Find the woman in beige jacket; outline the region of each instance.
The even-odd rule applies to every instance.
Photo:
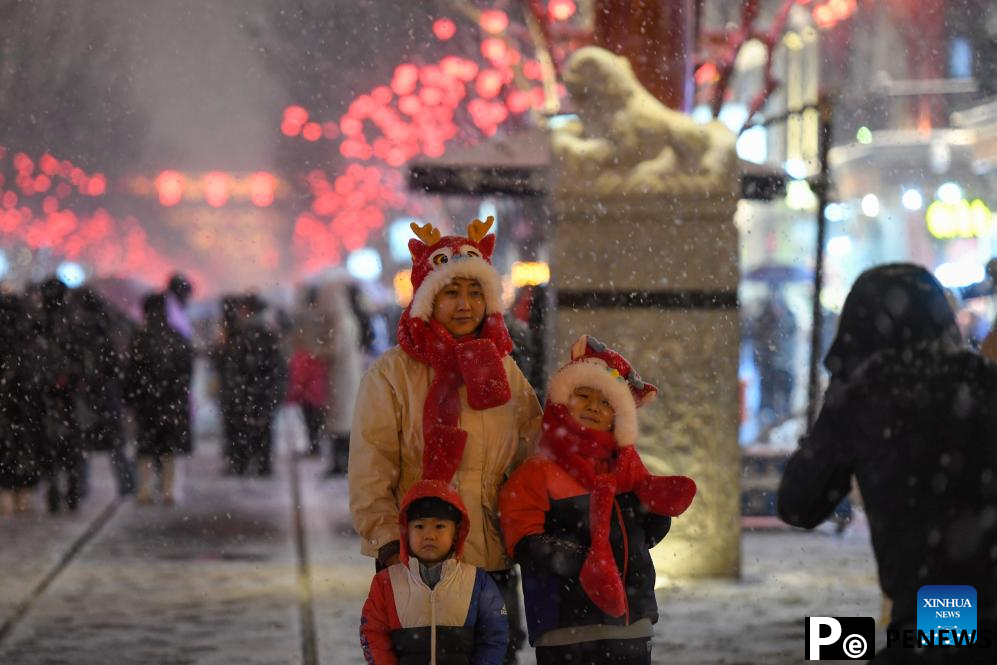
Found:
[[[470,516],[470,531],[465,544],[463,561],[490,571],[509,601],[515,597],[515,582],[500,534],[497,505],[499,489],[514,469],[533,453],[542,415],[535,393],[509,354],[513,346],[502,317],[500,278],[490,262],[496,236],[487,233],[493,220],[469,224],[467,236],[443,236],[429,225],[413,228],[420,239],[411,239],[413,299],[401,318],[398,330],[399,344],[373,363],[362,380],[356,402],[350,440],[349,479],[350,510],[365,554],[377,558],[378,569],[396,562],[399,550],[398,505],[411,485],[427,476],[452,483],[464,502]],[[511,645],[521,631],[517,614],[510,614]],[[519,603],[507,602],[510,613],[515,613]]]

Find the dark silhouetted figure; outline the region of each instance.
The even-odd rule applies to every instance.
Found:
[[[82,435],[78,422],[77,403],[82,372],[81,353],[74,314],[69,302],[69,289],[57,279],[51,278],[41,284],[42,312],[42,334],[38,357],[38,368],[42,381],[42,392],[45,411],[43,430],[45,441],[42,463],[48,484],[47,497],[49,512],[59,512],[64,502],[71,511],[76,509],[85,492],[85,460]]]
[[[78,341],[80,371],[75,412],[84,451],[109,453],[117,484],[118,494],[124,496],[134,492],[134,469],[126,453],[126,443],[123,425],[122,382],[125,362],[112,342],[114,324],[107,306],[91,288],[81,288],[73,293],[75,304],[74,328]]]
[[[42,397],[33,356],[37,346],[22,299],[12,294],[0,294],[0,392],[0,515],[29,510],[30,496],[40,478],[39,456],[42,439],[41,423],[43,415]]]
[[[159,468],[161,472],[161,493],[164,504],[172,504],[175,499],[176,456],[192,453],[192,442],[190,426],[189,398],[194,356],[192,345],[168,324],[165,298],[161,293],[146,297],[143,306],[145,325],[134,335],[129,352],[129,363],[126,375],[127,401],[134,411],[138,427],[137,433],[139,485],[136,499],[141,503],[152,503],[153,497],[151,485],[154,469]]]
[[[891,630],[917,630],[917,592],[922,585],[969,584],[978,592],[978,629],[997,630],[997,366],[962,347],[955,319],[940,283],[924,268],[906,263],[873,268],[860,276],[846,299],[840,318],[837,336],[824,362],[831,376],[821,414],[787,464],[778,499],[779,514],[787,523],[812,529],[829,516],[857,478],[867,512],[882,590],[892,601]],[[970,649],[928,649],[918,657],[909,649],[881,650],[875,663],[973,663],[982,651]]]
[[[240,298],[235,306],[235,317],[221,351],[222,407],[226,430],[229,463],[233,472],[239,475],[247,473],[252,463],[256,462],[258,475],[267,476],[272,475],[272,444],[271,427],[276,410],[282,399],[286,377],[286,365],[281,352],[279,339],[261,318],[266,305],[256,296],[251,295]]]
[[[763,426],[773,426],[792,415],[792,397],[794,388],[797,357],[796,335],[798,328],[795,316],[777,290],[765,303],[754,325],[754,357],[759,376],[760,394],[759,418]]]

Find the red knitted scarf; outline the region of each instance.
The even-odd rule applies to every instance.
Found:
[[[618,447],[613,432],[601,432],[589,429],[573,418],[565,405],[548,402],[545,409],[540,448],[548,452],[561,467],[590,492],[590,550],[580,574],[580,582],[587,595],[606,614],[617,617],[626,613],[626,592],[609,540],[615,495],[634,492],[642,504],[652,513],[673,516],[680,514],[689,506],[695,494],[695,482],[683,476],[652,476],[647,470],[634,446]]]
[[[460,464],[468,433],[458,427],[461,408],[459,388],[466,384],[468,403],[472,409],[481,410],[497,407],[509,401],[511,393],[502,358],[512,351],[512,342],[501,314],[497,313],[487,316],[477,336],[455,339],[438,321],[413,318],[406,309],[398,325],[398,339],[400,347],[413,358],[432,367],[434,374],[423,408],[423,432],[425,445],[423,455],[423,479],[450,482]]]

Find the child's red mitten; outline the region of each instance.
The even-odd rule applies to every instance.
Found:
[[[612,509],[616,490],[614,478],[608,474],[601,474],[595,478],[595,484],[590,497],[590,523],[591,547],[580,573],[580,583],[588,596],[596,606],[608,615],[615,617],[622,616],[626,611],[626,596],[619,570],[617,567],[609,539]]]
[[[489,339],[473,339],[458,343],[456,350],[458,365],[467,390],[468,403],[473,409],[482,410],[496,407],[506,403],[511,399],[511,392],[501,355],[493,342]]]
[[[640,502],[652,513],[671,517],[675,517],[681,514],[689,507],[696,493],[696,484],[692,479],[684,476],[648,476],[638,484],[635,491]]]

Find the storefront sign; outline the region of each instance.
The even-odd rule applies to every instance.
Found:
[[[926,212],[926,221],[929,232],[935,237],[940,239],[969,238],[988,236],[996,230],[992,212],[986,204],[980,199],[972,200],[963,199],[956,202],[950,203],[935,200],[928,208]]]

